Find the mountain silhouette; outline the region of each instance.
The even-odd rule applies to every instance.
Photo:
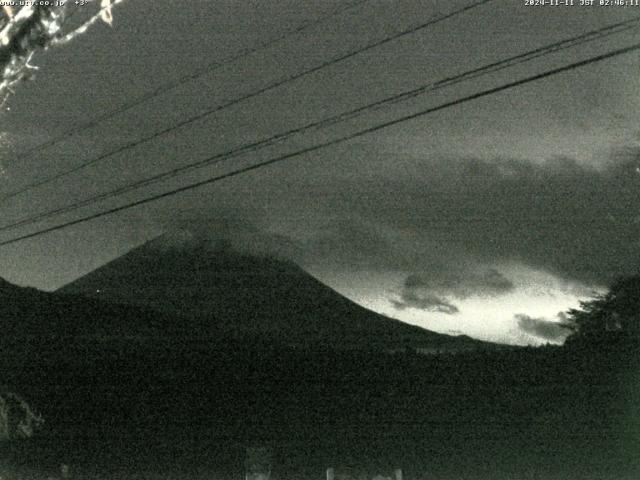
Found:
[[[137,306],[121,305],[102,301],[98,299],[72,295],[61,295],[28,287],[20,287],[0,278],[0,327],[2,331],[0,342],[22,341],[27,338],[94,337],[98,339],[117,337],[121,338],[134,337],[167,336],[167,329],[178,323],[174,315],[170,316]]]
[[[454,337],[429,331],[391,319],[363,308],[317,280],[293,262],[266,255],[259,255],[242,252],[225,242],[215,243],[197,238],[163,235],[133,250],[60,289],[59,293],[81,295],[105,301],[139,306],[190,319],[190,327],[196,335],[257,336],[264,339],[311,347],[359,348],[364,347],[401,348],[405,347],[448,350],[468,349],[483,344],[466,337]]]

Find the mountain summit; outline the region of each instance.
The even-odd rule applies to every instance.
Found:
[[[384,348],[402,347],[455,349],[467,348],[475,342],[467,338],[451,337],[408,325],[367,310],[342,296],[307,273],[295,263],[270,256],[243,253],[224,241],[212,242],[183,233],[163,235],[135,249],[62,288],[58,292],[99,298],[104,301],[140,306],[194,320],[193,328],[200,330],[197,334],[251,335],[297,345],[351,347],[378,346]]]

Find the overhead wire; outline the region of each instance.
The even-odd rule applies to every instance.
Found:
[[[366,128],[350,134],[320,143],[283,155],[186,185],[112,208],[101,211],[0,242],[0,247],[12,244],[66,228],[119,212],[166,198],[229,178],[262,168],[342,143],[439,111],[540,80],[602,61],[640,50],[640,43],[636,43],[629,46],[613,50],[559,67],[554,68],[491,88],[487,89],[413,113]]]
[[[377,108],[402,101],[462,82],[500,71],[547,55],[637,27],[640,23],[640,15],[633,19],[608,25],[585,33],[524,52],[468,71],[417,87],[324,119],[314,121],[271,136],[262,140],[245,144],[214,156],[160,173],[106,192],[101,193],[67,205],[26,217],[0,227],[1,232],[32,224],[45,219],[82,208],[103,200],[109,199],[152,184],[172,178],[190,171],[213,165],[237,156],[259,150],[283,141],[292,136],[311,130],[327,127],[356,117]]]
[[[317,20],[305,22],[293,29],[285,32],[274,38],[252,47],[243,49],[223,59],[209,64],[195,72],[184,75],[166,83],[143,95],[112,110],[92,119],[73,129],[67,131],[47,141],[25,150],[15,157],[13,161],[19,161],[30,157],[35,153],[46,149],[79,133],[97,126],[102,123],[145,103],[150,100],[160,96],[182,85],[214,72],[218,69],[235,62],[245,57],[269,48],[290,37],[317,26],[336,16],[370,1],[371,0],[359,0],[351,4],[339,8]],[[75,9],[68,19],[79,10]]]
[[[289,75],[268,85],[195,115],[140,139],[128,143],[64,171],[31,183],[1,197],[0,202],[4,202],[26,192],[82,170],[105,159],[151,141],[161,136],[165,135],[246,100],[253,98],[284,85],[317,72],[365,52],[395,40],[412,34],[480,6],[496,0],[477,0],[477,1],[448,13],[438,15],[423,23],[375,41],[332,59],[324,61],[320,64],[300,72]]]

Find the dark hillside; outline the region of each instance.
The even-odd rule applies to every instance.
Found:
[[[268,443],[276,453],[275,478],[321,478],[327,464],[358,471],[402,465],[408,478],[511,478],[525,474],[525,478],[579,478],[630,479],[639,472],[639,379],[636,349],[586,352],[554,348],[468,353],[427,357],[413,354],[386,354],[365,351],[307,352],[274,345],[241,343],[224,345],[116,342],[101,345],[78,342],[62,349],[53,344],[33,346],[40,354],[4,357],[5,371],[42,410],[48,422],[43,436],[13,453],[25,463],[54,465],[62,459],[84,471],[120,471],[135,475],[174,472],[174,476],[241,476],[244,446]]]
[[[255,335],[265,339],[313,348],[358,348],[374,346],[385,349],[403,348],[407,346],[453,350],[476,348],[484,345],[467,337],[454,337],[440,334],[406,324],[372,312],[354,303],[320,282],[293,263],[269,257],[243,254],[230,247],[213,247],[205,241],[176,245],[160,237],[99,268],[59,290],[60,293],[82,295],[107,301],[142,306],[168,314],[176,314],[198,320],[204,331],[198,333],[206,336],[210,330],[223,331],[230,335]]]

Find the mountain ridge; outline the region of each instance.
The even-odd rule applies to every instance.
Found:
[[[430,331],[372,312],[341,295],[306,272],[294,262],[265,254],[255,254],[241,251],[224,241],[213,242],[183,233],[177,236],[160,236],[132,250],[56,291],[57,294],[74,294],[122,304],[128,304],[199,320],[213,328],[237,335],[257,335],[280,340],[284,339],[293,344],[317,344],[345,347],[380,346],[384,348],[421,347],[441,347],[445,350],[467,349],[483,343],[463,336],[455,337]]]

